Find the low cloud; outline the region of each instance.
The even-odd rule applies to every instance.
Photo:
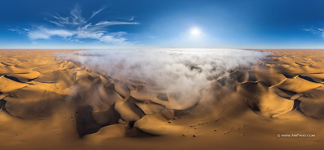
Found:
[[[257,62],[261,59],[266,57],[270,53],[265,53],[254,51],[227,49],[154,49],[119,49],[117,50],[94,50],[80,51],[73,53],[60,55],[58,58],[70,60],[80,63],[90,69],[94,70],[118,80],[123,81],[139,81],[147,85],[156,87],[156,89],[161,89],[169,93],[179,93],[180,97],[186,95],[193,95],[182,100],[190,101],[190,97],[193,98],[199,96],[200,92],[212,81],[227,76],[236,69],[244,67],[248,67]]]

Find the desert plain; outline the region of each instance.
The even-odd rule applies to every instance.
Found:
[[[136,150],[140,149],[153,150],[171,149],[182,150],[217,150],[257,149],[268,150],[278,149],[287,150],[324,150],[324,50],[252,50],[270,54],[266,57],[253,64],[232,70],[224,76],[214,78],[210,80],[209,88],[201,91],[201,95],[189,103],[178,103],[176,94],[157,89],[142,81],[116,79],[93,68],[88,68],[81,63],[66,59],[59,58],[57,54],[66,54],[83,50],[0,50],[0,150],[58,150],[68,150],[72,149],[83,150],[91,149],[96,150],[106,149],[119,150],[129,149]]]

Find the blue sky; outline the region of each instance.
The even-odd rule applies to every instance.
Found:
[[[3,0],[0,6],[0,48],[83,48],[87,49],[92,48],[139,47],[160,47],[164,48],[193,47],[216,48],[324,48],[324,0],[274,0],[270,1],[256,0],[209,0],[130,0],[80,0],[76,1],[58,0],[54,1],[36,0]],[[192,29],[199,29],[199,34],[192,34]]]

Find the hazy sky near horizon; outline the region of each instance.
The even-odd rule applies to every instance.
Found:
[[[159,47],[166,48],[193,47],[216,48],[324,48],[324,1],[320,0],[273,0],[269,1],[257,0],[185,0],[82,0],[57,0],[53,1],[37,0],[3,0],[0,6],[0,48],[98,48],[102,49],[113,47]]]

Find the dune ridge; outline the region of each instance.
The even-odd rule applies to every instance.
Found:
[[[186,95],[174,93],[147,83],[141,80],[126,80],[118,79],[100,72],[100,68],[90,68],[77,61],[65,60],[55,57],[57,52],[70,55],[73,51],[25,50],[1,50],[0,79],[0,143],[4,149],[15,149],[24,147],[24,149],[104,149],[109,146],[115,149],[124,149],[132,147],[136,149],[150,148],[161,149],[169,148],[176,149],[200,148],[205,149],[215,148],[236,149],[241,147],[261,149],[290,149],[304,149],[310,146],[315,149],[320,148],[324,141],[323,130],[323,96],[324,66],[323,62],[324,52],[320,50],[262,50],[273,54],[250,65],[234,67],[231,71],[226,74],[210,79],[207,87],[200,91],[198,96]],[[278,138],[277,133],[298,133],[316,134],[315,138]],[[187,103],[183,103],[180,99],[192,99]],[[273,143],[268,148],[263,146],[267,143]],[[157,145],[164,144],[163,148]]]

